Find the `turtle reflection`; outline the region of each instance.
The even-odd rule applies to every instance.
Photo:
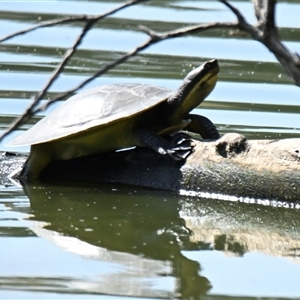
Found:
[[[63,237],[75,237],[82,242],[87,244],[97,252],[96,257],[94,252],[93,259],[108,260],[125,265],[130,266],[131,270],[126,276],[131,276],[130,281],[134,281],[138,276],[146,277],[155,276],[160,278],[166,277],[175,279],[176,285],[172,297],[197,298],[201,295],[206,294],[211,287],[209,281],[199,273],[201,269],[199,263],[182,256],[181,249],[190,247],[190,231],[186,228],[184,220],[179,216],[180,206],[179,199],[169,198],[165,195],[158,197],[143,195],[136,195],[128,190],[123,193],[112,193],[110,189],[107,193],[102,186],[101,191],[89,188],[67,188],[47,186],[43,187],[27,186],[26,191],[30,199],[34,220],[42,221],[48,224],[42,230],[35,232],[39,235],[45,231],[58,233]],[[111,280],[103,283],[98,292],[109,294],[113,290],[116,294],[121,294],[126,286],[118,284],[118,276]],[[136,292],[131,296],[139,296],[144,295]],[[72,252],[80,251],[73,246]]]

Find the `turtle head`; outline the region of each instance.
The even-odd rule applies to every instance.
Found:
[[[169,103],[176,106],[176,111],[184,116],[188,113],[194,108],[200,105],[204,100],[210,93],[214,88],[216,84],[219,71],[218,61],[215,59],[207,62],[195,69],[190,72],[185,78],[175,94],[168,99]]]

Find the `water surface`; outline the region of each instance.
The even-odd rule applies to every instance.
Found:
[[[0,298],[45,299],[121,299],[132,298],[156,299],[160,298],[209,299],[300,299],[299,276],[300,222],[298,209],[279,202],[252,203],[252,199],[233,201],[216,199],[213,195],[203,198],[117,185],[98,185],[61,183],[56,185],[44,184],[29,186],[24,190],[20,187],[0,187]],[[215,30],[163,42],[153,46],[89,84],[86,88],[98,85],[122,82],[138,82],[160,85],[175,89],[190,70],[209,59],[218,58],[221,69],[217,86],[200,108],[195,111],[212,119],[222,134],[229,132],[239,132],[252,139],[268,139],[300,137],[299,114],[299,88],[295,87],[284,73],[272,54],[261,45],[247,37],[231,35],[225,30]],[[235,21],[234,16],[218,1],[171,1],[163,0],[132,7],[101,21],[87,36],[67,68],[51,88],[45,100],[75,86],[95,72],[104,64],[115,60],[147,39],[137,26],[143,24],[157,31],[165,31],[200,22]],[[39,30],[10,40],[0,45],[0,133],[6,129],[14,118],[22,113],[36,93],[44,86],[52,71],[80,31],[80,23]],[[1,36],[32,26],[38,22],[68,15],[92,14],[101,13],[118,5],[123,1],[78,1],[0,2]],[[282,37],[289,48],[300,53],[298,17],[300,13],[298,0],[279,3],[276,15]],[[5,142],[29,127],[52,109],[39,114],[0,144],[0,150],[29,151],[26,147],[18,149],[5,147]],[[250,22],[254,22],[252,7],[248,1],[234,1]]]

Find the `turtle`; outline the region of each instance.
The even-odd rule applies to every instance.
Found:
[[[169,88],[139,83],[124,83],[104,85],[88,89],[71,97],[28,130],[9,142],[8,146],[31,146],[29,157],[25,163],[19,177],[25,179],[31,179],[38,178],[45,167],[53,160],[69,160],[74,158],[118,150],[136,146],[151,148],[158,153],[176,160],[184,160],[193,150],[193,146],[187,143],[188,138],[179,134],[182,129],[198,133],[205,139],[218,139],[220,135],[213,123],[207,117],[191,114],[190,111],[202,103],[208,94],[214,89],[219,71],[218,61],[214,59],[206,62],[188,73],[179,87],[175,92]]]

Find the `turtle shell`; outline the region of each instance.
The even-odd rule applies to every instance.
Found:
[[[22,146],[38,144],[60,139],[100,126],[108,125],[122,119],[129,118],[135,115],[140,114],[160,103],[167,100],[174,92],[167,88],[144,84],[110,84],[86,90],[70,98],[44,118],[28,130],[8,143],[9,146]]]

